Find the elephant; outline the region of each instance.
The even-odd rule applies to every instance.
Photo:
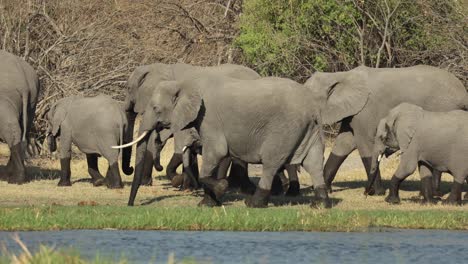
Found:
[[[161,81],[182,80],[196,78],[198,75],[208,73],[218,75],[229,76],[235,78],[248,80],[252,79],[256,79],[260,77],[254,70],[240,65],[228,64],[207,67],[197,66],[181,63],[172,64],[154,63],[154,64],[138,66],[130,76],[127,83],[129,89],[124,103],[129,125],[126,135],[126,142],[132,141],[134,127],[136,116],[143,113],[153,91]],[[249,181],[247,171],[237,164],[233,164],[230,175],[239,177],[229,177],[234,185],[238,185],[247,192],[254,190],[255,186]],[[148,164],[153,163],[156,170],[161,171],[163,170],[159,159],[161,151],[165,144],[155,145],[157,141],[158,135],[153,134],[149,142],[148,151],[145,155],[146,163]],[[175,153],[171,159],[167,168],[167,174],[171,180],[176,174],[176,168],[182,164],[183,159],[181,153]],[[151,166],[146,165],[143,184],[148,185],[152,185],[151,170]],[[130,157],[132,148],[124,148],[123,152],[127,152]],[[196,164],[191,170],[195,170]]]
[[[372,176],[369,185],[375,180],[378,165],[383,155],[390,155],[396,151],[401,149],[400,164],[391,179],[390,193],[385,200],[392,204],[400,203],[399,188],[401,182],[418,168],[421,179],[424,201],[428,203],[436,203],[433,197],[431,176],[434,169],[443,172],[447,172],[453,175],[454,179],[449,197],[443,202],[453,204],[461,204],[462,185],[468,175],[468,165],[466,161],[468,154],[468,111],[456,110],[445,112],[435,112],[423,110],[423,108],[412,104],[402,103],[391,110],[387,116],[380,121],[377,130],[373,152],[370,172]]]
[[[227,180],[212,177],[213,170],[227,157],[247,163],[263,164],[263,174],[255,193],[245,201],[248,207],[267,207],[274,175],[287,164],[302,165],[312,178],[316,198],[326,209],[332,206],[326,190],[323,175],[323,158],[324,150],[323,133],[320,119],[318,100],[311,91],[294,81],[287,79],[272,77],[250,80],[241,80],[217,75],[205,75],[195,79],[181,81],[163,82],[155,90],[145,110],[139,131],[140,136],[131,144],[137,143],[137,156],[134,179],[128,204],[132,206],[142,179],[143,155],[147,148],[148,134],[155,130],[170,129],[174,133],[187,128],[195,128],[200,136],[203,148],[202,167],[199,181],[203,185],[204,197],[199,206],[220,206],[222,197],[228,186]]]
[[[60,136],[60,153],[61,175],[58,186],[71,186],[70,176],[71,144],[73,143],[86,155],[89,175],[91,176],[93,185],[98,186],[105,184],[108,188],[123,188],[123,186],[118,166],[119,151],[110,147],[116,144],[125,143],[124,138],[125,131],[128,125],[125,112],[121,104],[110,97],[105,95],[99,95],[94,97],[89,97],[73,96],[60,99],[51,106],[47,114],[47,131],[46,131],[48,146],[51,153],[57,150],[56,138]],[[122,170],[127,175],[133,174],[133,169],[130,165],[130,158],[124,151],[122,154]],[[100,173],[98,167],[98,156],[106,158],[109,165],[105,179]]]
[[[133,132],[136,115],[143,112],[152,92],[161,81],[193,79],[202,74],[210,74],[221,75],[246,80],[251,80],[260,78],[260,76],[253,70],[244,66],[230,64],[208,67],[194,66],[182,63],[170,64],[155,63],[154,64],[137,67],[128,80],[128,84],[129,90],[125,100],[125,107],[129,123],[129,130],[126,138],[128,142],[132,140],[131,136]],[[228,178],[229,186],[236,188],[240,188],[242,192],[252,194],[255,190],[255,186],[250,181],[248,177],[247,165],[237,161],[230,162],[226,160],[221,167],[220,178],[223,173],[227,173],[231,164],[230,176]],[[153,164],[154,168],[158,171],[163,171],[160,161],[160,154],[165,144],[165,140],[158,140],[159,136],[153,131],[148,142],[148,150],[145,155],[145,160],[143,184],[148,185],[152,185],[152,180],[151,176],[152,168],[149,164]],[[177,167],[183,163],[183,157],[180,146],[178,149],[178,140],[187,141],[191,138],[184,138],[184,134],[181,133],[173,139],[176,145],[175,151],[166,169],[166,174],[171,181],[173,181],[173,185],[177,185],[182,177],[178,177],[176,171]],[[300,187],[297,174],[295,168],[287,167],[289,178],[289,188],[286,193],[287,195],[294,196],[298,195]],[[198,173],[198,167],[196,157],[191,157],[191,167],[184,167],[184,176],[188,173],[196,177]],[[282,193],[282,186],[281,182],[275,181],[274,189],[276,194]],[[123,152],[127,152],[131,154],[131,148],[125,148]],[[283,172],[279,172],[279,176],[285,175]],[[186,172],[189,168],[192,172]]]
[[[331,73],[315,73],[306,81],[305,85],[323,99],[321,114],[323,124],[341,123],[340,130],[324,168],[325,181],[329,190],[339,168],[349,154],[357,148],[369,179],[370,175],[371,157],[378,123],[391,109],[404,102],[411,103],[430,111],[447,111],[459,109],[466,109],[468,105],[468,97],[464,85],[452,74],[446,71],[432,66],[420,65],[406,68],[370,68],[362,65],[350,71]],[[384,195],[385,191],[381,182],[380,172],[377,168],[377,174],[374,184],[367,194],[371,195]],[[440,172],[434,170],[437,189],[436,192],[441,193],[438,189],[440,178]]]
[[[40,90],[40,83],[37,75],[33,68],[25,61],[18,57],[0,49],[0,110],[2,114],[0,116],[0,138],[6,142],[10,150],[10,157],[4,172],[1,173],[0,178],[5,180],[13,184],[23,184],[27,179],[24,161],[29,132],[34,118],[38,95]]]

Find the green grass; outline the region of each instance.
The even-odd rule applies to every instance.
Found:
[[[0,230],[14,231],[19,230],[52,230],[75,229],[107,229],[154,230],[216,230],[239,231],[365,231],[371,228],[398,228],[468,230],[468,211],[435,211],[367,210],[311,209],[306,206],[295,208],[280,208],[254,209],[229,207],[213,208],[195,208],[191,207],[173,208],[158,208],[115,206],[33,206],[35,207],[0,208]]]

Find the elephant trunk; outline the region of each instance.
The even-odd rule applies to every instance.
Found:
[[[163,167],[161,164],[161,153],[163,148],[164,148],[166,141],[162,142],[158,139],[157,139],[155,143],[155,150],[153,158],[153,162],[154,168],[158,171],[163,171],[164,168]]]
[[[124,131],[124,135],[123,144],[125,144],[132,141],[133,139],[133,134],[134,126],[137,114],[135,112],[131,111],[127,111],[126,113],[127,119],[127,123],[128,123]],[[123,149],[122,150],[122,168],[123,172],[127,175],[131,175],[133,173],[133,169],[130,165],[132,152],[132,147],[128,147]]]
[[[145,134],[143,140],[139,141],[137,145],[135,172],[134,177],[132,184],[130,195],[128,203],[128,206],[133,206],[138,189],[141,184],[143,176],[144,170],[144,166],[145,156],[147,149],[149,134],[151,133],[145,133],[146,131],[145,132],[141,131],[140,134]]]

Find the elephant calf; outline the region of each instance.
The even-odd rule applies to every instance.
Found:
[[[110,148],[112,145],[124,143],[124,135],[128,132],[127,127],[127,119],[124,111],[121,105],[108,96],[100,95],[95,97],[81,97],[75,96],[64,98],[56,102],[50,109],[47,115],[48,126],[47,131],[47,138],[50,151],[52,152],[56,151],[56,138],[60,136],[60,161],[62,174],[58,186],[71,186],[70,176],[71,143],[74,143],[80,150],[86,154],[89,173],[95,186],[106,184],[110,188],[123,188],[118,165],[119,150]],[[108,160],[109,166],[105,179],[100,173],[98,169],[98,156],[102,156]],[[133,173],[133,168],[129,166],[130,160],[130,156],[123,152],[122,157],[122,169],[125,174],[129,175]]]
[[[399,165],[391,180],[390,192],[385,201],[392,203],[400,203],[398,192],[401,182],[415,171],[418,165],[422,184],[424,202],[434,202],[432,191],[432,182],[431,178],[433,170],[450,173],[455,177],[449,197],[444,202],[452,204],[461,204],[461,197],[462,185],[468,175],[468,164],[466,159],[468,155],[468,112],[457,110],[446,112],[435,112],[425,111],[421,107],[407,103],[403,103],[391,110],[389,114],[380,121],[375,139],[375,146],[373,152],[371,171],[374,181],[379,161],[383,154],[390,155],[398,149],[402,152]]]

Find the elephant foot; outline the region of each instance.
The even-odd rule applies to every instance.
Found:
[[[214,207],[221,206],[222,204],[222,203],[214,199],[208,195],[206,194],[204,197],[198,204],[199,207]]]
[[[374,188],[376,187],[372,187],[367,193],[367,195],[372,196],[384,196],[385,194],[386,193],[384,188],[380,187]]]
[[[98,187],[98,186],[102,186],[106,184],[105,179],[104,177],[102,177],[95,179],[93,177],[92,182],[93,186]]]
[[[316,199],[318,203],[313,203],[312,202],[311,207],[317,207],[317,205],[320,205],[327,209],[332,207],[332,203],[328,196],[328,194],[326,186],[318,186],[318,187],[314,189]]]
[[[439,190],[433,190],[433,196],[438,197],[442,197],[445,195]]]
[[[122,182],[113,184],[108,183],[106,186],[108,189],[120,189],[124,188],[124,186]]]
[[[58,186],[63,187],[72,186],[72,184],[70,180],[66,180],[60,179],[60,180],[57,185]]]
[[[172,187],[176,187],[175,188],[183,185],[184,181],[184,177],[185,178],[183,174],[181,175],[182,174],[178,174],[176,175],[171,179],[171,183]]]
[[[286,196],[294,197],[295,196],[299,196],[300,194],[300,186],[299,182],[295,181],[291,181],[289,184],[289,187],[286,193]]]
[[[152,186],[153,181],[152,177],[150,177],[142,179],[142,181],[141,185],[148,186]]]
[[[399,197],[397,196],[392,195],[388,195],[385,199],[386,202],[392,204],[400,204],[400,202],[401,202]]]
[[[245,202],[246,206],[250,208],[264,208],[268,207],[268,203],[270,194],[270,191],[259,188],[258,187],[254,194],[246,199]]]
[[[271,190],[271,195],[276,196],[282,195],[284,192],[284,190],[281,179],[280,178],[278,175],[275,175],[272,183]]]
[[[210,177],[206,178],[200,179],[200,182],[205,185],[205,194],[206,192],[207,187],[213,194],[215,199],[218,200],[223,196],[226,191],[228,187],[228,181],[224,179],[218,180],[217,180]]]
[[[460,200],[454,199],[449,196],[448,198],[442,201],[442,204],[447,205],[462,205],[462,201]]]

